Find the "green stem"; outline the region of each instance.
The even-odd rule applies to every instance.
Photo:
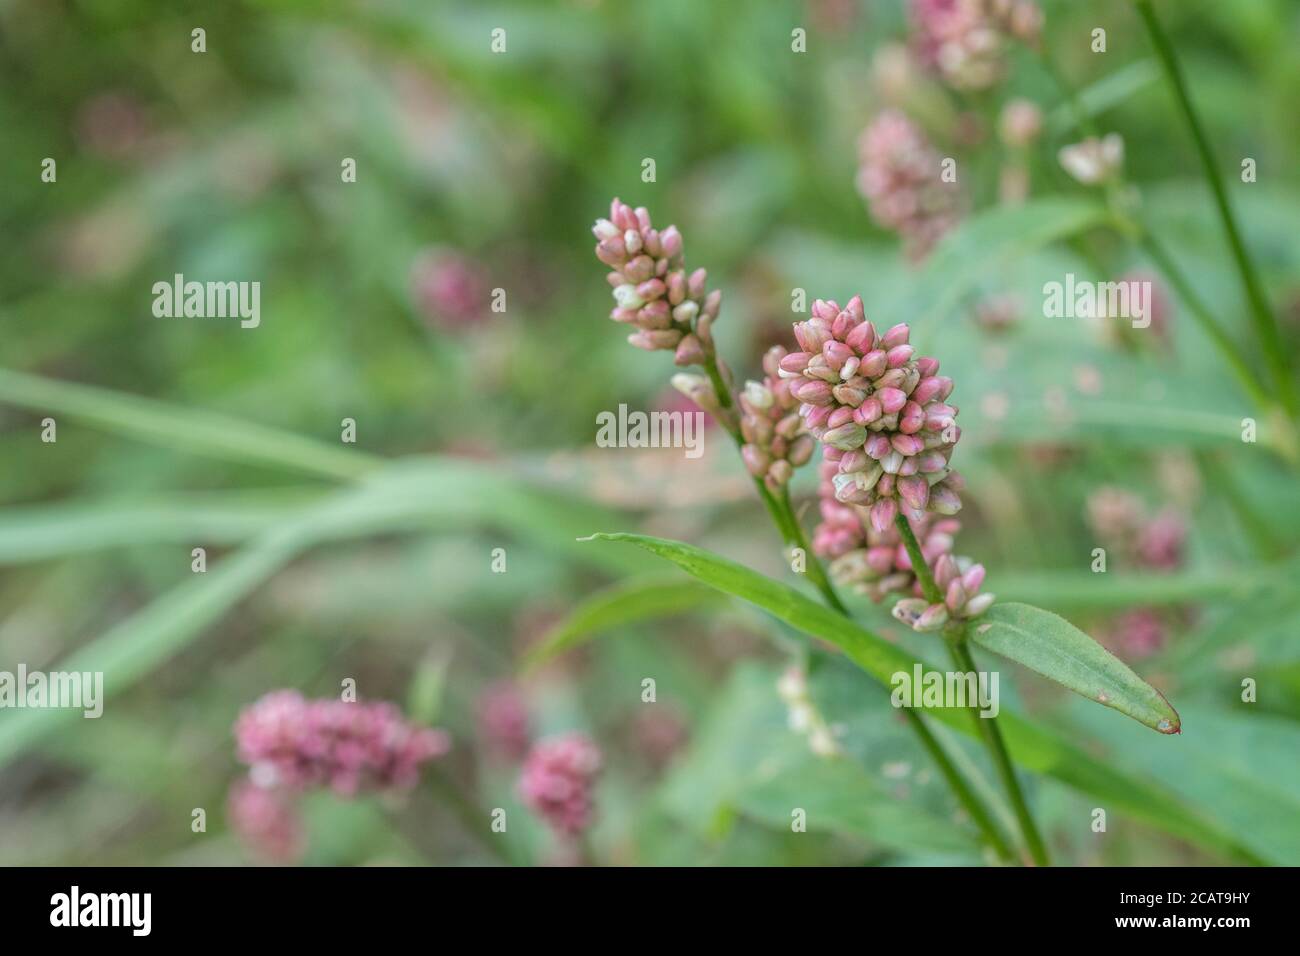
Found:
[[[788,532],[791,546],[800,548],[806,559],[806,572],[829,606],[844,616],[850,616],[850,613],[838,596],[821,563],[810,547],[798,518],[794,512],[790,499],[788,487],[782,487],[779,496],[775,496],[778,505],[788,525]]]
[[[1153,234],[1140,227],[1139,241],[1149,256],[1174,287],[1180,297],[1189,308],[1194,318],[1214,343],[1232,368],[1242,386],[1260,408],[1267,408],[1275,404],[1261,387],[1254,372],[1250,368],[1245,358],[1213,316],[1191,286],[1185,275],[1177,266],[1163,245]]]
[[[779,493],[773,493],[762,479],[755,477],[753,481],[757,492],[787,546],[801,549],[805,559],[806,573],[828,605],[841,614],[849,617],[849,612],[838,596],[823,567],[809,545],[789,499],[788,488],[783,487]],[[709,353],[704,364],[722,412],[721,421],[739,449],[745,441],[734,418],[734,401],[723,379],[714,354]]]
[[[1227,361],[1245,391],[1261,409],[1275,408],[1275,403],[1260,384],[1257,375],[1250,367],[1243,354],[1216,320],[1163,245],[1148,228],[1121,212],[1121,204],[1118,200],[1122,191],[1119,177],[1107,182],[1107,200],[1115,213],[1117,230],[1138,242],[1175,289],[1196,320]],[[1099,136],[1098,129],[1084,109],[1075,91],[1049,58],[1040,51],[1039,58],[1044,68],[1073,112],[1080,128],[1087,136]],[[1220,210],[1227,210],[1226,198]],[[1210,166],[1212,175],[1217,175],[1215,168]],[[1216,179],[1215,183],[1222,190],[1222,184]]]
[[[973,712],[972,717],[996,767],[1010,800],[1032,859],[1038,866],[1048,866],[1048,856],[1020,787],[995,718],[984,718]],[[933,604],[943,602],[944,598],[906,516],[901,511],[896,515],[895,523],[908,554],[926,600]],[[959,671],[977,673],[964,643],[964,630],[957,631],[955,639],[949,637],[949,645],[954,663]]]
[[[1210,184],[1222,225],[1250,306],[1255,329],[1276,382],[1282,405],[1294,416],[1300,409],[1285,358],[1280,334],[1252,261],[1247,252],[1229,202],[1223,180],[1210,148],[1209,142],[1190,98],[1172,45],[1148,0],[1134,0],[1150,36],[1166,79],[1174,94],[1192,136],[1207,179]]]
[[[1037,866],[1050,866],[1047,850],[1024,797],[995,717],[983,717],[973,712],[972,717],[985,741],[1010,800],[1032,859]],[[949,645],[953,661],[958,670],[967,673],[978,673],[963,634],[958,640],[950,641]]]
[[[986,809],[973,792],[918,713],[911,708],[903,708],[903,713],[924,747],[939,768],[953,792],[1000,859],[1007,861],[1015,860],[1014,852]]]
[[[944,602],[944,597],[935,580],[908,520],[900,510],[895,517],[895,523],[912,565],[912,569],[921,585],[924,598],[932,604]]]

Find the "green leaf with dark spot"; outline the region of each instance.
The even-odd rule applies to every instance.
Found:
[[[1181,730],[1179,715],[1160,692],[1144,681],[1126,665],[1086,634],[1058,615],[1028,604],[1004,603],[996,605],[969,630],[969,637],[982,647],[1018,663],[1096,702],[1119,711],[1162,733],[1175,734]]]

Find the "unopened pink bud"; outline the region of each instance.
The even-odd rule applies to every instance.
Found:
[[[961,611],[969,596],[964,588],[960,579],[951,581],[946,590],[945,603],[951,612],[955,614]]]
[[[913,625],[914,629],[920,632],[933,632],[941,629],[949,621],[949,612],[945,604],[933,604],[920,614]]]
[[[958,513],[961,509],[961,502],[957,493],[945,482],[931,487],[930,498],[930,508],[940,514],[949,515]]]
[[[847,360],[854,356],[851,348],[842,341],[830,340],[823,345],[822,353],[830,367],[838,372],[843,366]]]
[[[882,337],[880,346],[886,350],[891,350],[908,342],[910,331],[907,323],[899,323],[890,328]]]
[[[876,335],[875,329],[870,322],[863,321],[852,329],[843,341],[859,355],[864,355],[875,347]]]
[[[672,321],[671,313],[667,302],[662,299],[656,299],[639,309],[636,316],[637,324],[642,328],[647,330],[664,329],[671,327]]]
[[[771,458],[767,453],[754,444],[745,444],[741,450],[742,458],[746,467],[750,474],[756,477],[763,477],[771,463]]]
[[[796,385],[792,386],[791,393],[800,401],[813,405],[824,406],[829,405],[832,399],[831,387],[826,382],[818,380],[805,380]]]
[[[683,337],[683,333],[675,328],[666,330],[640,331],[629,336],[628,342],[638,348],[651,351],[656,350],[675,349]]]
[[[707,294],[702,312],[705,316],[711,319],[714,318],[719,314],[722,296],[721,290],[715,289]]]
[[[898,453],[904,456],[914,456],[924,449],[924,441],[915,435],[897,433],[892,436],[891,445]]]
[[[822,436],[822,441],[831,446],[847,450],[856,448],[861,446],[866,436],[866,432],[863,426],[851,421],[848,423],[829,430]]]
[[[600,241],[596,248],[596,254],[599,260],[605,264],[614,268],[621,268],[626,260],[626,249],[621,238],[616,236]]]
[[[879,390],[876,395],[880,400],[882,408],[885,414],[892,414],[901,410],[908,400],[908,396],[900,388],[888,387]]]
[[[879,419],[883,414],[883,409],[879,399],[873,396],[864,400],[861,405],[856,408],[854,414],[854,420],[864,425],[869,425]]]
[[[924,405],[938,397],[942,387],[941,381],[933,377],[922,379],[913,390],[911,394],[912,400],[920,405]]]
[[[844,407],[838,407],[833,410],[826,423],[828,428],[837,428],[853,421],[853,416],[852,409]]]
[[[819,353],[825,343],[831,339],[830,329],[820,322],[810,320],[805,322],[795,323],[793,330],[802,351],[809,353]]]
[[[951,583],[959,577],[959,570],[955,560],[951,555],[946,553],[939,556],[934,563],[933,571],[936,583],[941,590],[946,590]]]
[[[671,260],[676,258],[681,254],[683,246],[681,234],[675,225],[671,225],[659,234],[659,241],[662,248],[662,255]]]
[[[908,362],[915,351],[911,345],[904,344],[891,348],[887,353],[887,366],[890,368],[898,368],[904,365]]]
[[[685,366],[703,364],[706,358],[705,351],[699,338],[693,334],[687,334],[681,340],[676,349],[674,359],[675,364],[679,366]]]
[[[870,509],[870,518],[872,525],[877,532],[884,533],[892,526],[897,512],[897,505],[895,499],[889,498],[877,501]]]
[[[920,517],[924,512],[928,503],[930,488],[929,484],[924,478],[914,475],[899,478],[897,485],[899,495],[913,513],[913,517]]]
[[[925,413],[921,406],[914,399],[907,402],[901,410],[899,418],[899,427],[902,432],[909,435],[918,431],[923,427],[925,420]]]
[[[707,279],[707,274],[706,270],[702,268],[698,268],[691,273],[687,281],[688,295],[693,299],[698,299],[704,296]]]
[[[861,388],[846,384],[841,384],[832,389],[833,396],[839,402],[846,406],[856,409],[866,398],[866,392]]]
[[[807,366],[811,355],[807,352],[794,352],[786,355],[779,361],[779,371],[788,375],[800,375]]]
[[[873,433],[867,440],[864,449],[867,455],[871,458],[878,461],[882,459],[891,452],[892,446],[889,437],[883,434],[877,433]]]

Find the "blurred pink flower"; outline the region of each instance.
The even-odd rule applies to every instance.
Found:
[[[956,183],[944,183],[941,178],[941,158],[920,129],[900,111],[889,109],[881,112],[863,132],[858,142],[860,164],[857,179],[857,190],[868,202],[873,219],[882,226],[900,233],[907,255],[915,261],[924,258],[939,239],[957,223],[961,213],[961,199]]]
[[[362,792],[409,788],[416,782],[421,764],[450,750],[447,733],[406,723],[395,706],[387,703],[346,702],[338,699],[306,700],[293,689],[270,692],[241,713],[235,725],[238,758],[250,767],[251,780],[261,785],[299,790],[325,786],[346,797]]]
[[[1043,120],[1041,109],[1032,101],[1020,97],[1009,101],[1004,105],[999,118],[999,132],[1004,143],[1011,148],[1024,148],[1032,144],[1041,133]]]
[[[474,324],[487,318],[489,303],[488,284],[484,269],[473,259],[457,251],[443,248],[433,248],[421,253],[412,266],[411,275],[412,294],[418,307],[429,321],[444,328],[453,329]]]
[[[227,817],[233,830],[252,853],[269,863],[290,864],[298,862],[305,851],[305,836],[298,810],[291,795],[278,788],[264,788],[244,777],[232,784],[227,801]]]
[[[1174,570],[1182,565],[1187,531],[1185,522],[1177,511],[1171,508],[1166,508],[1142,526],[1138,534],[1137,553],[1140,564],[1146,567],[1161,570]]]
[[[1163,648],[1168,638],[1168,632],[1164,621],[1156,611],[1146,608],[1139,608],[1124,613],[1115,620],[1109,632],[1109,642],[1115,650],[1128,659],[1139,659],[1151,656]]]
[[[527,706],[519,687],[511,681],[500,681],[490,686],[481,693],[477,702],[477,714],[480,737],[490,750],[513,762],[521,760],[527,753],[531,742],[530,722]]]
[[[990,88],[1004,77],[1006,68],[1007,39],[1013,37],[1031,44],[1036,43],[1041,32],[1042,14],[1034,0],[910,0],[910,15],[913,28],[913,46],[921,62],[935,71],[950,85],[960,90],[978,90]]]
[[[135,95],[120,90],[97,93],[81,104],[76,117],[76,134],[81,143],[89,152],[115,160],[130,159],[139,153],[151,131],[151,125],[145,107]]]
[[[545,739],[535,744],[526,759],[519,782],[519,792],[526,805],[559,834],[568,837],[575,837],[589,828],[594,816],[593,789],[602,761],[600,750],[585,734],[570,733]]]

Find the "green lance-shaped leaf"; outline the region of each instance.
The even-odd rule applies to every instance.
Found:
[[[982,647],[1025,666],[1092,700],[1119,711],[1162,733],[1179,734],[1181,726],[1178,714],[1160,692],[1144,681],[1121,661],[1086,634],[1056,614],[1027,604],[1006,603],[996,605],[968,631],[970,638]]]
[[[658,575],[621,582],[596,592],[578,604],[569,615],[554,625],[523,662],[523,671],[531,671],[562,653],[584,643],[602,631],[691,610],[706,604],[716,603],[720,598],[719,593],[707,585],[683,579],[679,576],[666,577]]]
[[[643,535],[616,533],[592,535],[587,539],[626,542],[665,558],[718,590],[757,605],[798,630],[836,645],[859,667],[888,688],[895,673],[908,672],[919,662],[912,655],[784,584],[768,578],[740,564],[685,543]],[[1014,760],[1028,769],[1048,774],[1072,786],[1101,798],[1160,829],[1237,860],[1255,862],[1259,859],[1222,831],[1206,813],[1189,809],[1169,792],[1132,775],[1121,773],[1045,728],[1027,722],[1004,708],[998,719]],[[967,711],[957,708],[925,708],[926,714],[972,736],[975,732]]]

